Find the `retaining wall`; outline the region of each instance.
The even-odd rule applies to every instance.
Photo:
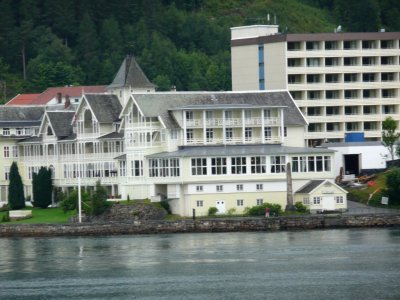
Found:
[[[255,218],[209,219],[186,220],[170,221],[136,221],[129,223],[116,223],[112,222],[106,223],[58,224],[0,224],[0,237],[27,237],[50,236],[81,236],[104,235],[139,234],[174,233],[199,232],[224,232],[257,231],[296,230],[313,229],[343,228],[366,227],[381,227],[400,226],[400,215],[389,215],[364,215],[342,216],[319,216],[297,217]]]

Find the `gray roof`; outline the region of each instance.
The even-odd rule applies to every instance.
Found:
[[[164,152],[148,155],[147,158],[182,157],[190,157],[213,156],[225,156],[248,155],[274,155],[297,154],[324,153],[333,153],[334,151],[329,149],[321,148],[292,147],[288,147],[279,145],[263,144],[257,145],[243,145],[211,146],[185,146],[174,152]]]
[[[44,106],[5,106],[1,105],[0,108],[0,127],[11,127],[34,126],[39,126],[41,122],[41,119],[43,115],[45,110]]]
[[[76,140],[77,136],[76,133],[72,133],[72,134],[63,138],[59,139],[60,142],[67,141],[72,141]]]
[[[163,122],[167,128],[177,128],[178,126],[171,113],[172,110],[179,110],[187,107],[192,108],[209,108],[213,107],[217,109],[226,106],[242,108],[259,107],[284,107],[284,123],[286,126],[297,125],[307,125],[306,120],[297,107],[287,91],[262,91],[258,92],[183,92],[132,94],[133,97],[146,117],[156,117],[160,116]]]
[[[310,181],[298,190],[297,189],[296,193],[302,193],[306,194],[311,192],[320,185],[326,181],[324,180],[312,180]]]
[[[72,134],[73,133],[73,129],[71,123],[73,118],[75,114],[75,112],[71,111],[56,111],[58,112],[50,111],[46,112],[50,123],[54,131],[54,135],[58,138],[66,137]]]
[[[122,107],[116,95],[106,94],[85,94],[85,98],[86,98],[91,108],[97,119],[101,123],[112,123],[119,120],[119,114],[121,113]]]
[[[128,55],[124,60],[121,65],[119,70],[116,75],[113,81],[107,88],[119,88],[123,87],[142,88],[155,88],[156,86],[152,83],[149,80],[141,69],[133,55]]]
[[[113,132],[106,134],[98,138],[98,139],[102,140],[103,139],[122,139],[124,136],[124,134],[120,132]]]
[[[33,136],[28,138],[27,138],[20,141],[18,142],[21,143],[41,143],[42,141],[42,137]]]

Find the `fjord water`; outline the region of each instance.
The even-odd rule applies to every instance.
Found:
[[[338,230],[283,232],[178,234],[96,237],[22,238],[0,238],[0,299],[288,299],[400,299],[400,229],[344,229]]]

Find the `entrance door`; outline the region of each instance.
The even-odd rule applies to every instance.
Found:
[[[216,203],[216,207],[218,210],[217,214],[224,214],[225,212],[225,201],[223,200],[217,200]]]
[[[359,175],[359,169],[360,171],[359,164],[359,154],[348,154],[344,156],[345,175],[350,174]]]
[[[335,204],[334,197],[332,196],[324,196],[326,197],[322,197],[322,207],[324,211],[334,211],[335,209]]]

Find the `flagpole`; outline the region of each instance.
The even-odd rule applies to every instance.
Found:
[[[81,176],[80,171],[81,173],[80,166],[80,148],[79,141],[77,141],[78,151],[78,222],[81,223],[82,221],[82,213],[81,196]]]

